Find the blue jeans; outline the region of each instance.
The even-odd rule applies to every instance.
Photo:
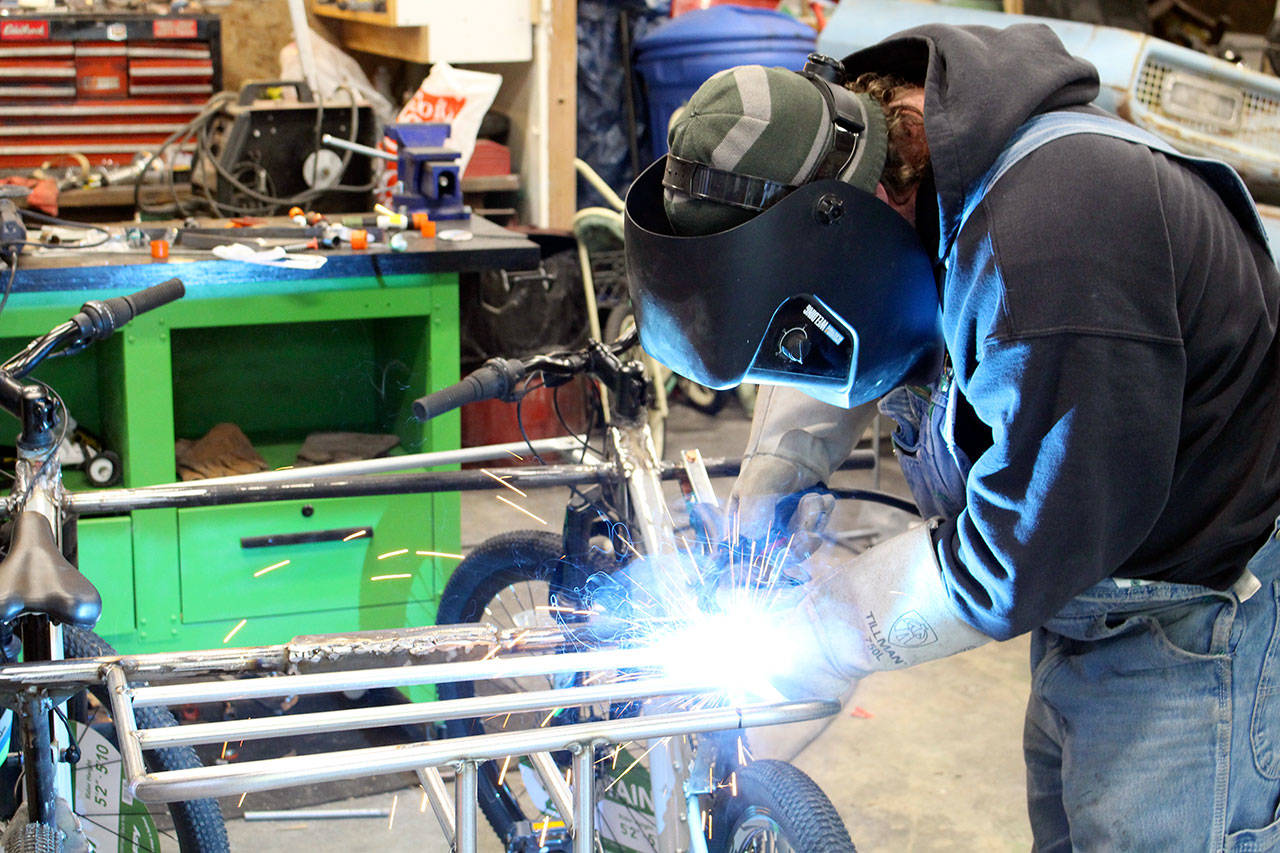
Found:
[[[1262,586],[1251,595],[1191,585],[1106,580],[1085,591],[1032,636],[1032,689],[1024,729],[1029,809],[1036,851],[1280,851],[1280,638],[1276,633],[1280,596],[1280,526],[1248,565]]]

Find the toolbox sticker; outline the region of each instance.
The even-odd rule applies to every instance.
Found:
[[[50,32],[50,25],[48,20],[11,20],[9,21],[0,21],[0,40],[13,41],[29,41],[48,40]]]
[[[192,39],[197,37],[198,22],[193,19],[179,19],[161,18],[153,21],[153,34],[156,39]]]

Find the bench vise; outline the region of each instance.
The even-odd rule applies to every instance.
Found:
[[[403,123],[387,125],[385,134],[397,143],[397,183],[393,191],[393,208],[411,213],[426,211],[432,220],[468,219],[471,212],[463,205],[460,172],[460,152],[443,146],[451,130],[447,123]]]

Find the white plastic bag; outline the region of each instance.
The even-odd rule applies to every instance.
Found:
[[[397,116],[394,123],[450,123],[450,134],[444,146],[461,152],[460,174],[464,173],[474,150],[480,123],[492,104],[502,82],[502,75],[457,68],[443,62],[432,65],[430,72]],[[397,180],[395,163],[389,162],[384,165],[383,202],[387,201]],[[394,154],[398,146],[391,140],[384,137],[380,147]]]
[[[315,58],[318,91],[314,96],[324,99],[335,99],[344,104],[348,94],[338,92],[339,88],[345,87],[370,104],[379,125],[387,123],[394,113],[394,105],[377,91],[357,62],[350,56],[312,31],[311,43]],[[281,49],[279,58],[281,68],[279,80],[305,80],[296,42],[291,42]]]

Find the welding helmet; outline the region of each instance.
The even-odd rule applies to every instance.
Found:
[[[846,90],[840,61],[814,54],[801,72],[745,65],[713,76],[697,91],[669,133],[670,153],[650,166],[633,183],[626,198],[625,237],[629,287],[643,347],[674,372],[712,388],[723,389],[745,382],[794,386],[821,401],[847,407],[872,400],[934,367],[941,352],[937,294],[931,260],[911,224],[874,195],[886,159],[887,137],[883,108],[872,97]]]

